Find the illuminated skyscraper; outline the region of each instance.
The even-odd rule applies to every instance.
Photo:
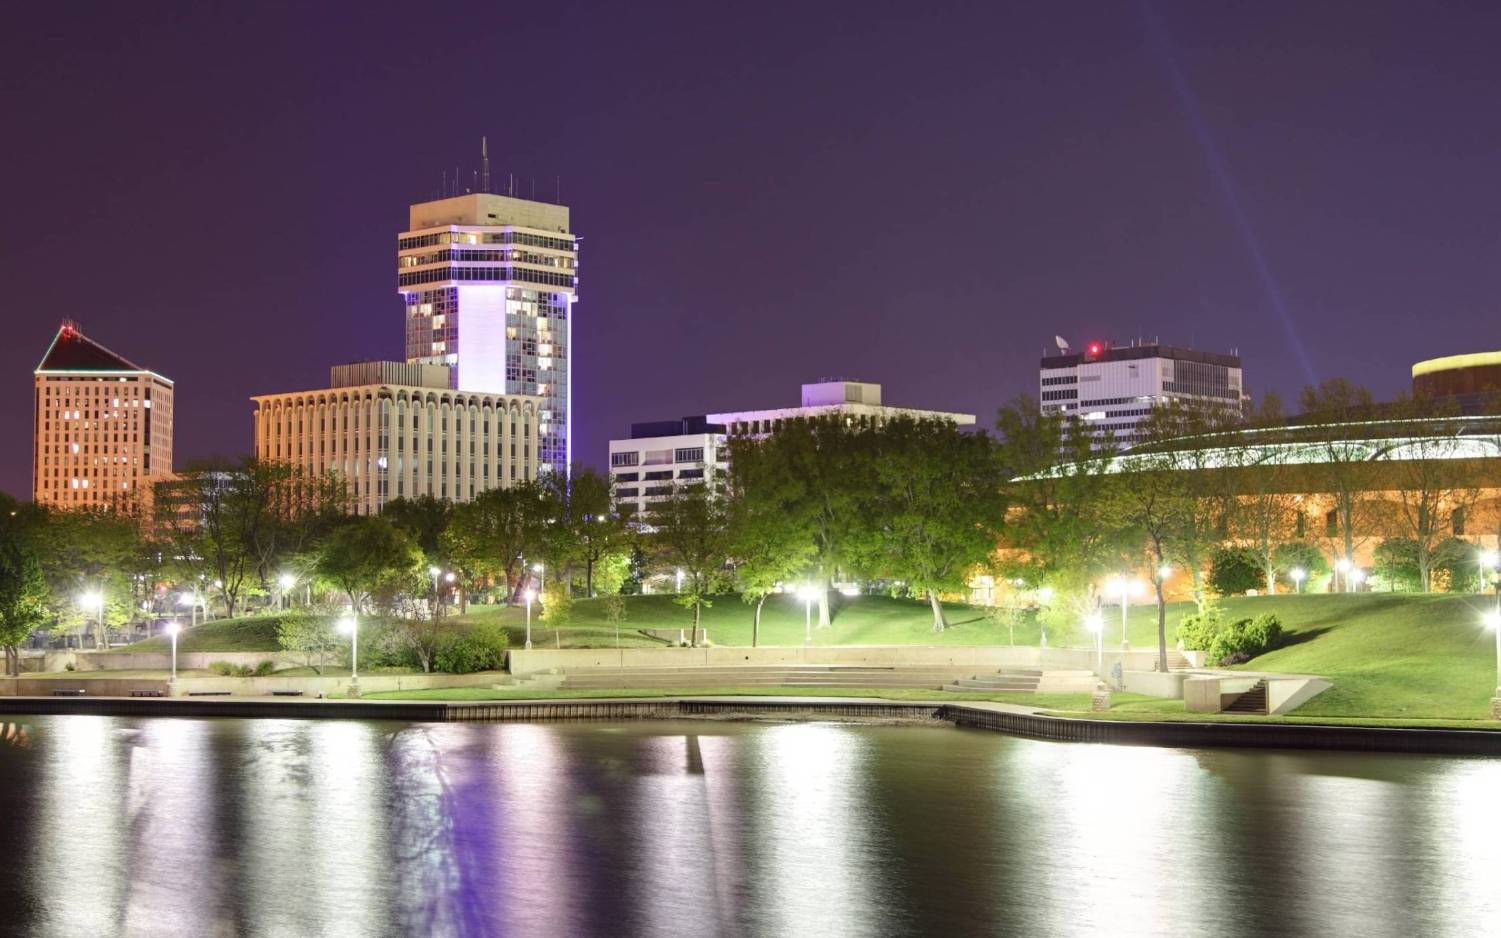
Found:
[[[540,397],[537,464],[545,471],[565,471],[570,461],[572,323],[577,291],[577,239],[569,230],[569,209],[565,206],[479,191],[410,206],[409,227],[398,240],[398,284],[406,315],[406,358],[411,363],[449,365],[454,390]]]
[[[64,322],[35,371],[34,502],[67,509],[138,505],[151,498],[152,483],[171,475],[173,441],[173,382],[137,365],[83,335],[75,324]]]

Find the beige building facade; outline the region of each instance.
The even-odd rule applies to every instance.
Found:
[[[415,363],[369,362],[335,367],[327,389],[254,396],[255,454],[258,459],[292,464],[311,474],[333,473],[348,481],[358,514],[376,514],[392,499],[429,495],[446,501],[466,502],[486,490],[538,478],[541,400],[534,396],[452,390],[447,366]]]
[[[150,500],[154,483],[172,475],[174,382],[161,375],[134,364],[87,337],[74,323],[63,323],[34,374],[35,412],[33,499],[39,505],[65,509],[141,507]]]

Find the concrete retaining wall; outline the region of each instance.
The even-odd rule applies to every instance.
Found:
[[[171,653],[113,652],[65,652],[58,656],[68,655],[78,671],[125,670],[168,670],[171,665]],[[303,667],[307,663],[305,657],[279,652],[178,652],[177,663],[179,670],[192,670],[207,669],[213,662],[226,662],[232,665],[254,667],[264,661],[274,661],[278,667]],[[48,661],[49,670],[64,670],[63,666],[52,667],[53,662]],[[335,656],[329,656],[330,663],[339,659]]]
[[[1182,699],[1184,695],[1184,684],[1189,676],[1183,672],[1131,671],[1124,671],[1124,691],[1167,699]]]
[[[519,675],[558,669],[571,671],[603,668],[710,667],[814,665],[882,667],[910,667],[933,666],[975,667],[977,672],[1002,668],[1038,668],[1040,656],[1038,648],[1018,646],[769,646],[757,647],[719,646],[700,648],[553,649],[512,649],[508,654],[510,672]]]
[[[274,691],[301,690],[305,696],[315,697],[319,694],[344,694],[348,688],[348,676],[310,677],[214,677],[179,678],[178,695],[227,692],[232,696],[269,697]],[[169,685],[167,679],[87,677],[27,678],[0,679],[0,695],[50,697],[54,690],[83,689],[87,697],[128,697],[132,691],[154,690],[166,693]],[[494,671],[467,675],[435,674],[385,675],[362,675],[359,680],[362,693],[458,687],[488,687],[509,679],[506,675]]]

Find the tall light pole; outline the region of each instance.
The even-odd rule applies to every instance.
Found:
[[[811,644],[812,639],[811,618],[811,607],[818,594],[816,588],[810,585],[805,585],[798,591],[805,604],[805,644]]]
[[[532,609],[532,603],[535,596],[535,591],[529,588],[524,591],[524,597],[526,609],[526,622],[525,643],[524,647],[528,650],[532,648],[531,631]]]
[[[1338,574],[1345,573],[1345,592],[1349,591],[1350,582],[1349,572],[1351,569],[1351,563],[1349,559],[1345,558],[1340,558],[1336,563],[1335,592],[1340,592]]]
[[[1086,629],[1095,635],[1097,647],[1097,672],[1101,679],[1104,680],[1103,657],[1103,617],[1097,613],[1089,615],[1085,622]]]
[[[1497,596],[1497,611],[1501,614],[1501,580],[1495,579],[1495,575],[1501,567],[1501,554],[1496,551],[1483,551],[1480,556],[1480,566],[1482,570],[1482,594],[1487,584],[1487,579],[1485,571],[1490,571],[1491,575],[1490,579],[1495,581]]]
[[[279,607],[284,610],[288,607],[288,593],[296,586],[296,577],[289,573],[283,573],[278,578],[278,584],[280,589],[279,596]]]
[[[1307,571],[1300,567],[1294,567],[1289,572],[1290,577],[1294,582],[1297,593],[1302,593],[1302,585],[1307,576]]]
[[[543,563],[535,563],[532,567],[533,572],[537,573],[539,582],[538,587],[539,594],[545,595],[545,569]],[[679,583],[681,583],[681,573],[679,576]]]
[[[104,639],[107,646],[107,639],[105,639],[103,621],[103,596],[97,592],[91,591],[80,595],[79,604],[87,611],[93,611],[99,638]],[[79,646],[82,647],[82,641]]]
[[[171,666],[168,695],[176,697],[177,671],[177,638],[180,628],[179,623],[173,622],[167,624],[166,629],[167,633],[170,637],[171,649]]]
[[[682,569],[678,568],[676,571],[676,592],[681,594],[684,574]]]
[[[1497,685],[1491,701],[1491,714],[1493,719],[1501,720],[1501,608],[1485,615],[1485,623],[1496,633]]]
[[[356,614],[352,613],[339,621],[338,626],[339,631],[347,633],[351,636],[351,678],[349,686],[349,697],[360,697],[358,683],[357,662],[358,623]]]
[[[1048,606],[1055,594],[1054,590],[1050,587],[1044,586],[1037,591],[1037,596],[1039,603],[1040,648],[1047,648],[1047,640],[1045,622],[1040,613]]]

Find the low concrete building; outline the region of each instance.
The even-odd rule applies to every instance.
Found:
[[[451,390],[448,366],[415,363],[367,362],[333,367],[329,388],[255,396],[255,454],[260,460],[290,462],[311,473],[332,472],[348,480],[358,514],[376,514],[391,499],[425,495],[456,502],[467,502],[483,491],[537,478],[540,464],[538,446],[540,398],[532,396]]]
[[[642,512],[651,502],[670,495],[678,485],[702,483],[715,490],[722,484],[727,456],[725,428],[702,417],[686,417],[676,421],[662,421],[632,424],[631,438],[609,442],[610,474],[615,505],[623,515]]]

